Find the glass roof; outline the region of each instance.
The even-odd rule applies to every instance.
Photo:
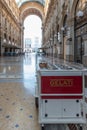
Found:
[[[20,6],[24,3],[29,1],[30,2],[37,2],[43,5],[44,7],[45,1],[46,0],[15,0],[18,5],[19,6]]]

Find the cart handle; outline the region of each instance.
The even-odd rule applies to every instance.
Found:
[[[40,96],[84,96],[83,92],[82,94],[40,94]]]

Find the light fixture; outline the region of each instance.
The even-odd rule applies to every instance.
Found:
[[[79,10],[76,15],[78,16],[76,17],[82,17],[83,15],[83,11]]]
[[[50,41],[52,41],[52,38],[50,38]]]
[[[6,43],[6,39],[5,40],[4,38],[3,43]]]
[[[9,44],[11,44],[11,41],[9,41]]]
[[[57,36],[57,34],[55,34],[54,37],[55,39]]]
[[[12,45],[14,45],[14,42],[12,42]]]
[[[58,39],[60,42],[61,37],[59,31],[58,34]]]
[[[61,40],[61,35],[59,31],[58,34],[58,38],[59,44],[63,43],[61,42],[62,38]]]
[[[70,27],[68,27],[67,30],[67,37],[70,38]]]
[[[65,28],[63,27],[61,27],[61,29],[63,32]]]

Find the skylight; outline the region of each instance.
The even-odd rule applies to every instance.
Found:
[[[30,2],[37,2],[43,5],[44,7],[45,1],[46,0],[16,0],[16,2],[18,5],[19,6],[20,6],[24,3],[29,1]]]

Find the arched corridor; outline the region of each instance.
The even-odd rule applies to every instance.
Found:
[[[42,22],[40,18],[38,16],[34,15],[31,15],[27,17],[24,22],[24,50],[23,48],[24,52],[37,52],[38,48],[41,48],[42,44],[42,31],[41,26],[42,28]]]
[[[0,0],[0,130],[38,130],[74,130],[87,130],[87,0]],[[39,105],[39,109],[35,108]],[[36,22],[34,18],[34,17],[36,17]],[[34,33],[31,32],[34,31]]]
[[[21,4],[20,9],[20,23],[23,28],[24,24],[24,20],[25,20],[27,16],[31,15],[35,15],[39,17],[41,20],[42,21],[43,21],[44,15],[44,9],[42,3],[36,2],[30,1],[32,2],[26,2],[28,3],[24,2],[25,3]],[[24,32],[24,28],[21,32],[21,43],[23,47],[23,42]]]

